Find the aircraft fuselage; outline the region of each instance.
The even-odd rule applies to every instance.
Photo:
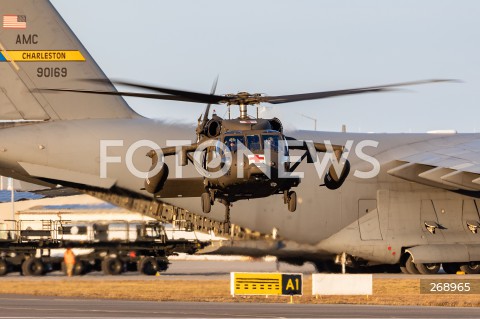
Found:
[[[288,133],[298,139],[321,141],[328,140],[335,144],[344,145],[353,140],[348,159],[352,165],[350,176],[339,190],[330,190],[318,185],[322,183],[314,164],[302,163],[297,171],[305,173],[297,191],[299,198],[297,212],[291,214],[284,205],[280,195],[247,201],[236,202],[232,208],[232,223],[269,234],[275,228],[282,238],[306,245],[314,253],[316,249],[319,256],[344,252],[370,260],[386,263],[398,262],[403,248],[428,243],[446,243],[456,241],[478,243],[478,236],[465,228],[467,221],[478,220],[477,206],[473,198],[403,180],[389,175],[387,171],[394,166],[396,153],[389,151],[405,144],[404,154],[409,153],[409,144],[450,137],[427,134],[365,134],[298,131]],[[2,175],[28,180],[98,188],[114,187],[147,197],[152,196],[142,189],[145,178],[133,175],[128,166],[133,165],[138,172],[146,172],[150,166],[150,159],[144,155],[150,150],[141,141],[148,141],[161,147],[186,140],[194,141],[193,126],[168,124],[152,119],[137,119],[85,120],[60,121],[17,126],[1,129],[0,162]],[[356,177],[354,172],[370,172],[373,167],[372,162],[361,158],[355,150],[356,146],[366,140],[378,142],[378,147],[366,147],[362,151],[369,156],[373,156],[380,163],[380,172],[373,177],[365,179]],[[164,201],[201,214],[200,200],[196,198],[174,198]],[[428,233],[424,224],[433,220],[447,229],[437,229],[435,234]],[[183,176],[199,176],[193,167],[181,167]],[[216,207],[210,215],[220,220],[224,217],[221,207]],[[175,167],[174,158],[166,161],[170,167]],[[181,173],[173,171],[170,176]],[[106,155],[108,160],[101,160]]]

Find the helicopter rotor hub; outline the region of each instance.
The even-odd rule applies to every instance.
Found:
[[[234,105],[254,105],[259,104],[263,102],[263,98],[262,94],[259,93],[251,94],[247,92],[240,92],[236,94],[227,94],[224,96],[229,98],[223,103],[225,103],[229,106]]]

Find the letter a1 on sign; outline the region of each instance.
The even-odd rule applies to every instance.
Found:
[[[282,274],[282,295],[302,295],[303,293],[303,275],[301,274]]]

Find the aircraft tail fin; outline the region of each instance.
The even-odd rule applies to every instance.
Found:
[[[133,118],[138,116],[120,96],[90,95],[64,92],[60,93],[38,91],[37,89],[50,88],[65,88],[114,91],[115,89],[111,83],[89,82],[85,79],[108,79],[53,6],[48,0],[14,0],[2,2],[0,20],[0,120],[64,120],[98,118]]]

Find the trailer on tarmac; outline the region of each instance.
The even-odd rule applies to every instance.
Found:
[[[40,276],[54,271],[65,270],[63,259],[63,253],[66,248],[72,248],[76,252],[75,275],[83,275],[92,271],[101,271],[107,275],[117,275],[129,271],[136,271],[145,275],[154,275],[167,269],[169,264],[168,257],[178,253],[185,253],[192,254],[208,245],[205,241],[181,239],[168,239],[164,225],[157,221],[90,221],[42,220],[36,220],[4,221],[13,224],[13,230],[0,230],[0,277],[14,271],[26,276]]]

